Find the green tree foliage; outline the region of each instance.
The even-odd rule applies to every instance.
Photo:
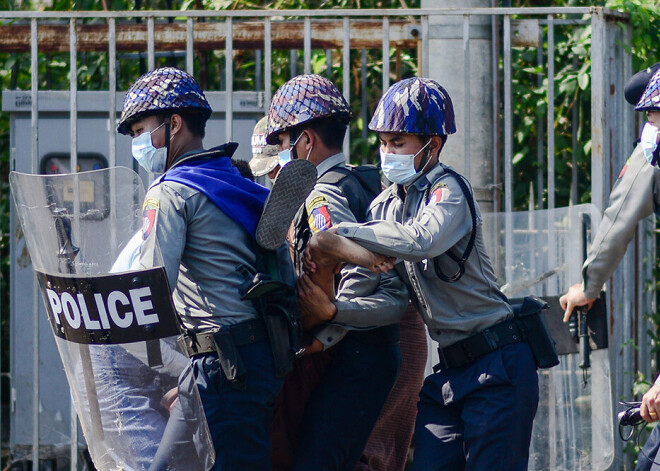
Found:
[[[554,75],[554,143],[555,147],[554,158],[556,177],[556,206],[567,206],[571,200],[571,191],[573,155],[578,166],[578,174],[589,176],[590,93],[589,80],[590,68],[590,25],[555,26]],[[538,190],[537,176],[539,169],[543,174],[547,167],[547,148],[544,144],[539,150],[539,138],[542,143],[547,142],[548,86],[549,88],[547,41],[540,52],[536,48],[514,47],[513,70],[513,91],[514,121],[513,128],[514,150],[514,203],[517,209],[527,209],[529,202],[529,182]],[[589,201],[589,178],[582,178],[578,180],[577,202]],[[542,184],[540,188],[546,187],[540,201],[536,198],[536,207],[545,207],[547,203],[547,184]],[[543,26],[544,39],[548,37],[548,28]],[[577,126],[572,122],[577,119]]]
[[[591,27],[587,25],[556,25],[554,29],[555,46],[554,57],[554,120],[555,144],[554,161],[556,176],[556,206],[565,206],[571,202],[582,203],[590,201],[590,119]],[[547,166],[547,147],[541,147],[542,158],[537,160],[539,135],[542,142],[547,141],[547,125],[548,57],[547,44],[544,44],[539,66],[536,48],[515,47],[513,59],[514,153],[514,204],[517,209],[527,209],[530,204],[530,184],[538,190],[537,177],[539,169],[544,176]],[[621,44],[633,55],[633,70],[640,70],[660,60],[660,10],[657,0],[611,0],[598,2],[576,1],[560,2],[564,6],[603,6],[629,14],[632,28],[632,44]],[[535,196],[535,207],[547,207],[547,183],[541,186],[546,188],[540,199]],[[546,6],[545,2],[535,1],[522,1],[515,6]],[[573,194],[574,168],[577,175],[577,193]],[[544,25],[543,34],[546,39],[549,31]]]
[[[645,67],[652,65],[660,60],[660,5],[657,0],[608,0],[605,5],[610,8],[628,13],[630,16],[630,22],[632,26],[632,39],[631,44],[624,46],[633,54],[633,70],[640,70]]]

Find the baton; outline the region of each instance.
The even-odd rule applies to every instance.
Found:
[[[95,431],[95,435],[103,439],[104,434],[94,377],[94,372],[89,349],[89,345],[80,343],[79,348],[81,359],[81,363],[90,412]],[[71,240],[71,227],[70,220],[66,218],[67,212],[66,208],[56,208],[54,211],[55,223],[55,228],[60,248],[57,257],[65,263],[66,273],[72,274],[76,273],[74,261],[80,250],[79,247],[74,246]]]

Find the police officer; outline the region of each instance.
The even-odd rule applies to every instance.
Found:
[[[293,463],[293,470],[353,470],[397,375],[401,359],[398,343],[398,323],[408,304],[408,292],[394,271],[379,275],[361,267],[347,266],[339,273],[336,291],[333,285],[318,287],[306,274],[299,278],[299,297],[305,325],[313,331],[315,339],[310,351],[335,346],[330,354],[332,358],[305,409]],[[326,230],[341,222],[354,222],[364,217],[370,198],[365,188],[367,183],[360,180],[348,166],[346,157],[341,150],[351,113],[350,107],[335,85],[327,79],[318,75],[300,75],[285,83],[274,95],[269,112],[267,142],[280,145],[279,162],[284,165],[293,158],[307,159],[317,166],[318,181],[294,220],[296,257],[300,259],[310,234]],[[380,191],[380,177],[376,174],[376,191]]]
[[[370,250],[399,259],[396,267],[412,294],[413,302],[426,323],[430,336],[439,343],[440,362],[426,379],[421,391],[416,424],[413,470],[526,470],[532,426],[538,400],[536,365],[528,344],[522,341],[513,318],[513,311],[505,296],[499,291],[490,261],[485,251],[478,207],[466,179],[439,161],[439,156],[448,135],[455,132],[454,113],[451,99],[443,87],[428,78],[412,78],[393,84],[380,101],[368,127],[379,134],[381,166],[384,174],[393,184],[374,200],[369,211],[369,220],[366,224],[342,223],[335,228],[337,234],[349,238]]]
[[[660,70],[656,70],[640,97],[633,92],[625,95],[627,100],[638,99],[635,111],[647,111],[647,121],[643,128],[639,143],[621,171],[619,176],[612,189],[609,204],[605,210],[596,236],[582,269],[583,283],[571,286],[568,292],[560,298],[560,303],[565,312],[564,321],[567,322],[574,308],[580,306],[590,307],[598,296],[602,288],[617,267],[635,233],[638,222],[654,213],[660,215],[660,149],[658,145],[660,122]],[[649,422],[658,421],[660,412],[660,377],[643,397],[641,411],[642,417]],[[652,461],[660,447],[660,430],[656,426],[639,456],[637,471],[651,469]],[[629,81],[630,89],[639,82],[639,72]]]
[[[204,151],[202,140],[211,109],[202,91],[193,77],[181,70],[169,67],[155,70],[138,78],[127,92],[117,132],[133,137],[132,152],[137,161],[149,172],[165,172],[149,187],[143,207],[144,217],[140,262],[146,268],[158,265],[161,252],[173,296],[174,304],[186,333],[186,345],[191,359],[195,382],[200,394],[216,453],[215,470],[270,470],[269,427],[274,399],[283,381],[276,376],[273,358],[263,322],[251,302],[241,299],[240,290],[246,281],[246,272],[254,275],[256,268],[254,233],[268,193],[267,189],[242,177],[229,160],[238,144],[230,143]],[[177,443],[176,420],[170,420],[163,442]],[[167,466],[154,463],[151,469],[163,469]],[[186,460],[185,454],[175,458]]]
[[[275,179],[278,173],[280,168],[278,160],[278,147],[275,145],[270,145],[266,143],[266,139],[268,116],[264,116],[257,123],[254,128],[251,140],[252,150],[252,158],[249,163],[253,174],[256,177],[267,175],[271,181]]]

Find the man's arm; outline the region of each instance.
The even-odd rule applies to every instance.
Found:
[[[179,271],[179,267],[186,241],[187,222],[184,217],[184,210],[185,200],[181,197],[167,184],[160,184],[151,187],[147,193],[143,207],[143,240],[140,251],[140,265],[145,268],[150,268],[163,265],[165,267],[171,292],[175,289]]]
[[[306,272],[313,273],[320,271],[335,273],[338,266],[346,263],[364,267],[375,273],[385,273],[393,268],[396,259],[375,253],[346,238],[336,235],[336,226],[326,231],[315,234],[311,237],[304,254],[304,267]]]
[[[654,200],[655,192],[655,181],[657,169],[648,164],[639,145],[633,153],[624,167],[612,190],[609,203],[604,213],[595,239],[583,267],[584,290],[587,297],[592,298],[597,298],[603,285],[612,275],[625,253],[628,244],[634,236],[639,221],[653,213],[655,206]]]
[[[393,324],[400,321],[409,303],[408,291],[404,283],[394,270],[374,276],[362,267],[354,266],[348,269],[352,275],[342,278],[338,288],[335,304],[337,313],[330,323],[357,329],[371,328]]]
[[[658,170],[647,162],[639,145],[628,160],[621,172],[612,190],[608,206],[604,212],[596,237],[589,251],[588,257],[583,266],[583,284],[573,285],[566,294],[560,298],[560,304],[565,311],[564,322],[568,322],[571,313],[575,307],[584,306],[590,307],[598,296],[602,287],[615,271],[635,233],[639,221],[652,214],[655,208],[656,177]]]
[[[359,319],[360,327],[376,327],[397,322],[403,314],[408,303],[407,292],[396,275],[389,275],[395,277],[397,282],[389,281],[381,286],[381,276],[365,268],[349,265],[339,270],[340,282],[333,296],[327,296],[327,300],[316,293],[313,303],[302,309],[309,322],[317,323],[332,321],[332,325],[327,326],[314,335],[327,347],[339,341],[346,334],[339,329],[355,329],[351,322]],[[356,222],[355,217],[350,210],[345,196],[341,194],[338,188],[332,186],[318,185],[307,200],[317,203],[308,206],[307,211],[310,216],[310,225],[317,238],[326,232],[339,222]],[[336,264],[330,263],[324,265],[322,280],[332,279],[334,287],[334,275]],[[319,280],[318,271],[310,277],[317,285],[322,287],[324,292],[328,293],[328,283]],[[308,286],[303,290],[309,293],[314,289]],[[306,294],[298,288],[302,299]],[[337,318],[342,322],[334,322]],[[306,304],[303,298],[302,305]]]
[[[423,207],[413,218],[404,223],[388,220],[373,220],[362,224],[344,223],[337,225],[337,234],[353,240],[362,246],[376,253],[408,261],[415,262],[436,257],[446,252],[472,230],[472,222],[468,205],[462,191],[454,178],[449,176],[433,183],[433,187],[439,183],[443,184],[441,197],[422,202]]]

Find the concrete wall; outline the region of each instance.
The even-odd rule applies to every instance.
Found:
[[[440,155],[442,160],[470,179],[482,212],[493,212],[493,164],[494,160],[493,137],[493,102],[491,16],[470,16],[469,67],[469,98],[466,97],[467,79],[464,74],[465,69],[463,31],[463,15],[436,15],[429,18],[429,65],[430,77],[439,82],[448,92],[452,99],[455,110],[457,132],[449,137],[446,146]],[[422,0],[422,8],[453,8],[490,7],[493,0],[465,0],[459,3],[451,0]],[[470,120],[469,157],[466,152],[465,139],[465,122],[468,111]]]

